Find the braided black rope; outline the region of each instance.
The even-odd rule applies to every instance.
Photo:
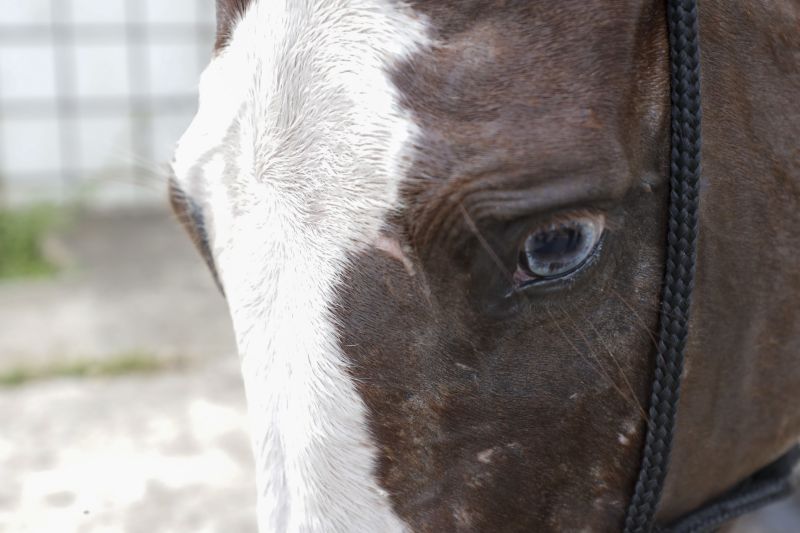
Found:
[[[668,0],[668,13],[671,69],[671,168],[666,263],[660,320],[660,329],[649,409],[649,419],[639,475],[624,523],[624,533],[649,533],[653,527],[654,516],[660,499],[671,451],[688,328],[690,303],[695,269],[698,227],[698,185],[700,173],[701,127],[700,77],[697,0]]]

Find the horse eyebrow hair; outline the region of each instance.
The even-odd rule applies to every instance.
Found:
[[[470,208],[470,214],[477,220],[510,220],[528,216],[535,213],[542,213],[553,212],[568,209],[585,209],[593,205],[614,203],[622,200],[624,193],[616,189],[585,187],[583,181],[575,183],[568,183],[556,185],[552,183],[544,183],[528,188],[521,188],[513,189],[467,204]],[[503,205],[502,216],[498,216],[497,205]],[[571,194],[570,189],[584,189],[578,194]],[[556,194],[552,193],[555,187]]]

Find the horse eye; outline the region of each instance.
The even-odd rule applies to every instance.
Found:
[[[577,216],[573,218],[561,219],[538,229],[529,235],[523,245],[519,255],[519,268],[516,276],[521,283],[547,280],[563,277],[579,269],[594,254],[603,232],[603,216]]]

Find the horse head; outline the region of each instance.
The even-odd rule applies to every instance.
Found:
[[[229,305],[241,358],[256,461],[260,527],[269,532],[618,531],[636,479],[645,427],[664,263],[670,149],[669,53],[664,2],[653,0],[536,2],[505,0],[218,0],[218,37],[213,57],[201,80],[199,112],[175,151],[172,201],[217,278]],[[788,448],[800,434],[800,400],[799,223],[800,151],[798,6],[791,2],[708,0],[701,10],[705,145],[698,269],[677,436],[660,515],[673,517],[717,495]]]

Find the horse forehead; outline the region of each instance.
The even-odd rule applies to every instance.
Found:
[[[404,202],[413,213],[412,227],[423,226],[427,235],[438,232],[438,227],[429,228],[430,220],[450,220],[445,210],[460,208],[453,199],[468,205],[473,197],[477,203],[484,190],[506,190],[511,195],[537,184],[542,196],[562,197],[576,194],[576,188],[592,188],[599,196],[615,197],[634,186],[644,175],[655,184],[660,178],[651,174],[648,164],[657,149],[665,117],[666,75],[656,66],[666,59],[661,7],[640,2],[563,2],[555,3],[482,1],[464,2],[410,1],[411,7],[426,20],[433,45],[421,50],[392,72],[392,78],[419,130],[411,174],[414,178],[405,190]],[[630,159],[629,145],[640,142],[643,148]],[[590,176],[577,187],[581,171]]]
[[[226,138],[225,142],[256,147],[246,164],[260,172],[266,164],[275,174],[296,177],[304,167],[318,170],[320,158],[343,160],[345,144],[374,147],[375,122],[368,119],[347,130],[341,127],[358,114],[363,118],[382,114],[377,107],[407,110],[417,131],[447,128],[441,135],[446,141],[468,144],[473,152],[504,147],[498,157],[512,158],[538,142],[552,139],[552,120],[573,120],[579,129],[601,129],[618,109],[617,102],[605,97],[611,88],[598,92],[595,85],[609,80],[597,72],[620,72],[621,58],[630,49],[632,32],[620,30],[635,23],[638,12],[620,4],[569,2],[545,9],[532,3],[486,1],[398,2],[339,2],[316,0],[298,3],[251,0],[219,0],[218,7],[219,34],[216,60],[207,74],[211,105],[228,109],[230,123],[236,122],[236,139]],[[411,31],[396,32],[391,23],[398,13],[419,24]],[[555,95],[567,92],[588,102],[583,106],[563,106]],[[587,53],[586,38],[605,41],[598,54]],[[380,62],[367,69],[353,56],[378,57]],[[386,23],[369,29],[376,4]],[[567,137],[575,138],[581,133],[564,127]],[[328,178],[330,192],[342,185]],[[369,17],[361,16],[367,7],[374,8]],[[218,132],[231,130],[215,126]],[[350,98],[337,98],[346,92]]]
[[[200,82],[200,108],[193,123],[179,143],[173,167],[179,180],[205,198],[216,194],[230,204],[226,209],[235,213],[252,212],[266,191],[277,201],[298,207],[297,212],[315,212],[312,222],[343,212],[360,210],[359,217],[375,224],[375,212],[396,204],[396,180],[403,175],[401,154],[415,131],[413,121],[401,110],[400,99],[388,72],[426,42],[426,27],[409,9],[395,9],[389,0],[342,2],[324,0],[293,3],[289,1],[239,0],[219,3],[220,37],[215,55]]]
[[[637,55],[659,55],[661,31],[652,39],[642,38],[642,31],[661,28],[653,21],[660,21],[658,7],[646,7],[637,2],[563,2],[553,3],[484,1],[468,2],[432,2],[418,0],[411,2],[411,7],[427,21],[434,45],[417,55],[394,74],[394,79],[404,94],[404,102],[419,116],[433,116],[432,124],[442,124],[442,120],[470,125],[492,121],[491,135],[495,137],[512,136],[528,144],[541,139],[519,136],[519,124],[506,124],[512,116],[534,125],[545,125],[542,139],[552,136],[554,119],[563,125],[564,119],[587,123],[586,112],[592,112],[595,130],[606,126],[601,120],[614,118],[634,79],[644,78],[645,83],[652,83],[655,69],[637,69]],[[458,137],[459,130],[447,125],[448,137]]]

